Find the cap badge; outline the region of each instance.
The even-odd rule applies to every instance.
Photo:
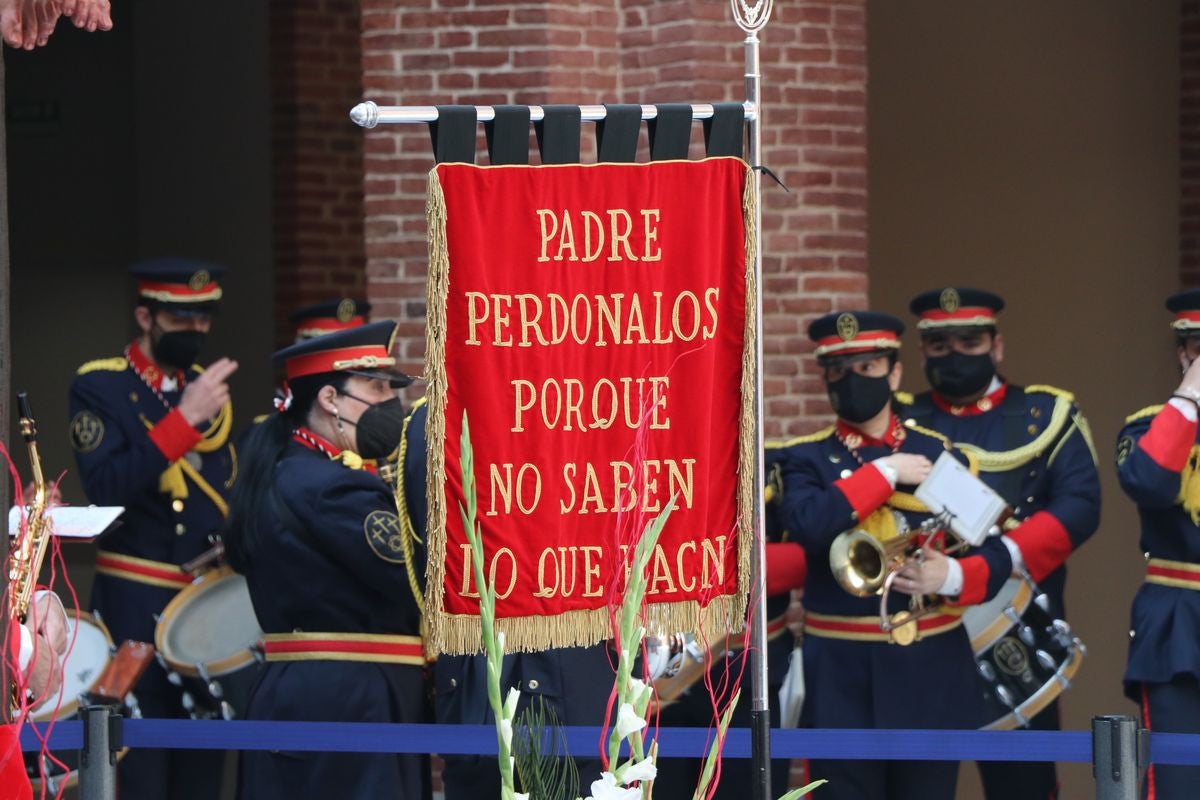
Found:
[[[201,291],[211,280],[210,272],[202,269],[192,274],[188,282],[188,287],[194,291]]]
[[[355,316],[356,310],[356,305],[354,300],[346,298],[342,300],[338,305],[336,311],[336,319],[342,323],[347,323]]]
[[[853,314],[847,313],[841,313],[836,320],[836,329],[838,334],[843,341],[849,341],[855,338],[859,332],[859,324],[857,319]]]
[[[961,303],[959,295],[955,288],[946,288],[941,293],[939,299],[939,304],[942,311],[948,313],[953,313],[959,310]]]

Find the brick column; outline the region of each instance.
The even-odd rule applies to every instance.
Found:
[[[272,98],[273,235],[277,343],[286,343],[293,337],[285,318],[295,307],[345,296],[362,296],[366,291],[363,231],[363,135],[347,116],[348,110],[361,99],[363,88],[359,4],[350,0],[315,0],[299,3],[271,0],[270,51]]]
[[[586,2],[488,3],[484,8],[464,0],[410,3],[398,8],[395,0],[363,0],[364,95],[381,104],[724,101],[744,99],[742,36],[725,4],[696,0],[590,0]],[[768,436],[795,435],[828,420],[828,405],[811,361],[804,330],[812,316],[837,308],[862,308],[866,301],[866,0],[809,0],[779,3],[762,38],[765,114],[763,161],[792,189],[789,195],[768,180],[764,185],[764,310]],[[401,319],[405,367],[418,370],[423,364],[426,263],[424,189],[432,154],[425,126],[386,126],[366,134],[366,229],[369,293],[380,313]],[[593,132],[585,125],[583,159],[594,159]]]

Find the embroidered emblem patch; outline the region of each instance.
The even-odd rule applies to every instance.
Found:
[[[70,440],[73,448],[79,453],[88,453],[94,451],[102,441],[105,429],[102,420],[95,414],[86,409],[77,413],[70,422]]]
[[[368,543],[372,550],[379,558],[392,563],[404,563],[403,536],[397,515],[393,513],[381,510],[374,510],[364,520],[364,532]]]
[[[836,329],[839,336],[845,341],[849,341],[855,338],[859,332],[859,324],[857,318],[851,314],[847,313],[840,314],[836,321]]]
[[[1134,446],[1134,440],[1132,436],[1124,436],[1118,442],[1116,452],[1116,461],[1117,465],[1123,464],[1130,454]]]

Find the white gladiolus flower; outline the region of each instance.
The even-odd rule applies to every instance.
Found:
[[[530,800],[530,793],[524,793],[514,792],[514,800]]]
[[[639,788],[619,787],[613,774],[609,772],[603,772],[600,779],[593,782],[591,786],[591,795],[587,800],[639,800],[643,791]]]
[[[503,710],[504,716],[510,720],[514,718],[516,708],[520,694],[519,690],[512,686],[509,691],[503,706]]]
[[[652,687],[638,678],[631,678],[629,686],[630,688],[630,699],[635,706],[641,705],[643,701],[648,701],[652,693]]]
[[[512,735],[513,731],[511,719],[499,719],[499,725],[506,749],[511,749]]]
[[[631,764],[621,771],[621,778],[623,782],[627,784],[637,781],[646,781],[655,780],[657,773],[657,768],[652,758],[647,758],[635,764]]]
[[[630,703],[623,703],[619,709],[616,724],[618,737],[623,739],[635,732],[647,727],[647,721],[635,712],[635,711]]]

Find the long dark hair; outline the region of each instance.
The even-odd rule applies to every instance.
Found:
[[[305,424],[319,392],[325,386],[331,386],[340,393],[344,390],[349,376],[344,371],[301,377],[289,382],[292,398],[289,409],[274,412],[251,430],[238,450],[238,474],[229,503],[230,512],[225,525],[223,540],[228,561],[239,572],[244,573],[250,565],[260,538],[259,524],[262,506],[268,499],[275,477],[275,467],[291,439],[292,431]]]

